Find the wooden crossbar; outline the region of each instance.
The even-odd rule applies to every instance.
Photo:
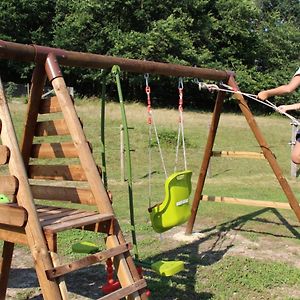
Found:
[[[240,151],[212,151],[212,152],[211,156],[216,157],[227,157],[238,158],[242,158],[265,159],[263,153],[256,152]]]
[[[230,197],[214,196],[202,195],[201,198],[202,202],[203,201],[222,202],[227,203],[244,205],[251,206],[266,207],[282,209],[291,209],[289,203],[276,202],[260,200],[244,199]]]
[[[121,245],[114,248],[105,250],[97,253],[92,254],[76,261],[59,266],[56,267],[46,271],[47,277],[51,280],[52,280],[59,277],[69,273],[83,268],[94,264],[108,259],[120,254],[124,253],[132,249],[132,245],[130,243],[126,243],[126,244]]]

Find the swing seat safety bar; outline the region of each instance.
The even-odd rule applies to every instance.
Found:
[[[161,233],[166,231],[174,227],[182,224],[186,222],[190,216],[191,210],[189,198],[191,193],[192,185],[191,183],[192,171],[188,170],[176,172],[171,175],[166,179],[165,184],[165,196],[164,201],[148,209],[150,216],[151,223],[153,228],[157,233]]]

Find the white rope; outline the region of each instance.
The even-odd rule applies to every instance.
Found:
[[[152,191],[151,187],[152,173],[152,151],[151,147],[152,141],[152,127],[153,126],[149,125],[149,129],[148,144],[148,163],[149,161],[148,168],[148,207],[151,207],[151,199]]]
[[[182,140],[182,147],[183,155],[184,169],[187,170],[187,163],[186,150],[184,132],[183,117],[183,113],[184,112],[180,111],[180,121],[178,127],[178,131],[176,149],[176,156],[175,161],[174,172],[178,171],[177,170],[178,160],[179,153],[180,141],[181,140]],[[181,138],[180,140],[180,136]]]
[[[196,81],[200,90],[206,89],[212,92],[213,91],[221,91],[228,92],[234,94],[240,94],[246,97],[262,104],[271,108],[277,112],[289,118],[293,123],[294,124],[298,126],[300,125],[300,122],[294,117],[287,113],[282,111],[275,105],[269,101],[267,100],[263,101],[258,98],[257,95],[246,93],[239,91],[234,91],[231,86],[230,86],[223,84],[221,85],[227,88],[226,89],[222,88],[215,84],[207,84],[202,82]]]
[[[187,166],[186,149],[185,144],[184,129],[183,110],[183,80],[180,76],[178,84],[179,98],[179,104],[178,108],[179,114],[178,128],[178,132],[176,148],[176,154],[175,161],[174,172],[176,172],[177,168],[179,151],[180,143],[180,136],[182,140],[182,144],[183,156],[184,166],[185,170],[187,170]]]
[[[151,116],[152,120],[152,124],[154,131],[157,144],[159,151],[162,164],[162,165],[164,172],[166,178],[168,178],[168,176],[167,172],[163,155],[162,151],[159,137],[157,129],[155,122],[155,119],[153,115],[152,111],[151,109],[149,113]],[[149,145],[150,147],[152,146],[150,145]]]

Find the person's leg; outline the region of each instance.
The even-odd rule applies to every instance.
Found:
[[[298,131],[296,135],[296,141],[295,145],[291,154],[291,158],[294,163],[296,164],[300,164],[300,131]]]

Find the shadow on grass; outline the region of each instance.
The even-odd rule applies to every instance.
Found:
[[[148,286],[151,292],[151,299],[176,300],[174,299],[187,300],[208,300],[214,298],[214,294],[209,290],[205,290],[205,287],[200,282],[206,278],[201,278],[201,267],[212,265],[221,260],[231,247],[233,247],[233,241],[229,239],[229,243],[224,244],[228,234],[231,230],[240,231],[248,231],[242,228],[248,221],[254,221],[268,224],[281,225],[285,226],[296,239],[300,239],[300,235],[297,230],[299,226],[293,227],[276,209],[270,208],[264,208],[237,218],[206,229],[201,231],[205,236],[196,241],[181,246],[149,258],[151,262],[162,260],[181,260],[185,262],[185,270],[171,277],[164,277],[160,276],[150,269],[143,270],[146,278]],[[70,299],[80,299],[79,296],[85,297],[85,299],[99,299],[102,295],[99,287],[104,284],[106,279],[105,269],[103,265],[95,265],[85,269],[79,270],[66,276],[66,280],[69,292],[75,294],[74,298],[70,297]],[[33,268],[24,268],[22,269],[12,269],[10,275],[9,288],[24,289],[33,289],[37,290],[39,285]],[[275,222],[259,217],[261,214],[272,211],[280,221]],[[272,235],[275,237],[292,237],[265,232],[251,230],[251,232]],[[43,297],[36,292],[31,294],[31,298],[25,298],[39,300]],[[200,246],[207,242],[209,247],[205,247],[205,251],[199,251]]]
[[[148,285],[152,293],[154,299],[164,299],[169,300],[180,299],[198,299],[200,300],[213,299],[214,297],[210,290],[203,290],[199,292],[201,288],[201,281],[206,279],[201,277],[201,268],[198,266],[207,266],[212,265],[221,260],[230,248],[234,246],[231,236],[231,244],[221,246],[226,239],[229,232],[233,230],[238,231],[248,231],[241,228],[249,221],[253,221],[265,223],[270,223],[276,225],[282,225],[292,233],[293,237],[266,232],[251,230],[253,232],[264,235],[267,234],[276,237],[294,238],[299,240],[300,234],[295,228],[299,228],[299,226],[293,227],[283,216],[279,211],[273,208],[264,208],[242,216],[224,223],[199,231],[206,236],[191,243],[149,258],[152,262],[160,260],[182,260],[185,262],[186,270],[170,278],[162,277],[158,281],[156,273],[146,273]],[[258,218],[260,215],[270,211],[276,215],[280,222],[272,222],[263,218]],[[209,246],[206,250],[199,253],[200,244],[210,241]]]

